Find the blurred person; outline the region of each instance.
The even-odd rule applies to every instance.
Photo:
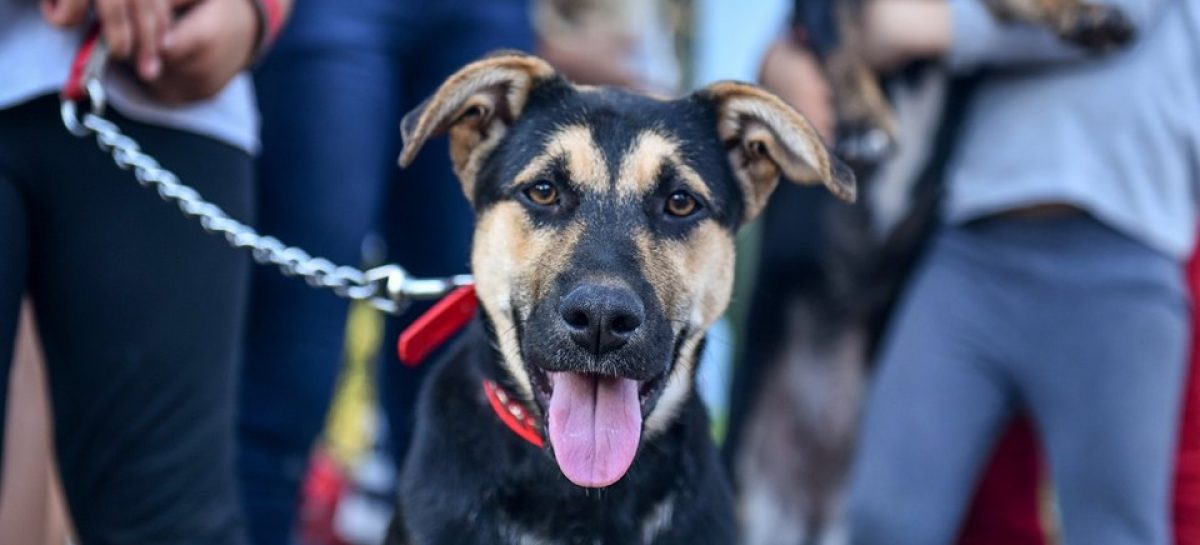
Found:
[[[925,64],[906,68],[887,81],[900,130],[901,146],[881,165],[858,164],[861,204],[844,208],[802,188],[782,187],[764,212],[763,235],[745,350],[735,378],[735,403],[725,450],[738,481],[746,543],[845,542],[845,478],[854,446],[855,428],[879,339],[913,264],[924,250],[937,219],[944,165],[970,94],[970,78],[948,80],[941,68]],[[1047,541],[1040,519],[1041,470],[1036,439],[1027,419],[1019,419],[1006,431],[989,462],[959,536],[962,545],[1038,545]],[[836,122],[832,95],[812,42],[832,39],[824,18],[807,16],[809,10],[836,5],[836,1],[797,0],[791,30],[768,47],[759,76],[762,82],[807,115],[826,140],[833,141]]]
[[[67,503],[80,544],[240,544],[246,541],[237,503],[234,466],[234,375],[243,317],[248,260],[139,185],[91,140],[74,137],[62,126],[58,97],[87,26],[98,19],[115,63],[103,79],[111,107],[108,117],[159,161],[235,217],[250,217],[253,200],[252,156],[258,143],[250,80],[239,74],[269,41],[269,29],[280,22],[289,2],[281,1],[272,21],[254,2],[242,0],[0,0],[0,201],[0,389],[0,407],[5,407],[13,340],[22,293],[30,294],[44,351],[53,418],[54,443]]]
[[[538,54],[575,82],[590,85],[611,85],[670,95],[679,92],[682,78],[673,43],[673,29],[667,2],[662,0],[535,0],[533,18],[538,37]]]
[[[360,264],[365,237],[378,232],[387,240],[387,258],[417,275],[444,276],[466,271],[473,217],[451,170],[445,138],[430,144],[442,149],[426,153],[402,173],[397,167],[401,117],[434,91],[444,78],[470,61],[496,49],[531,49],[534,43],[526,0],[370,0],[359,2],[316,1],[299,3],[278,43],[255,75],[262,121],[263,152],[259,160],[259,223],[261,230],[340,264]],[[296,521],[299,491],[313,443],[322,429],[339,371],[348,303],[266,268],[253,272],[251,303],[240,392],[239,463],[241,494],[254,544],[281,545],[291,542]],[[428,305],[416,305],[403,316],[388,321],[380,373],[380,400],[386,410],[394,462],[401,464],[411,430],[413,406],[424,369],[401,366],[392,347],[402,328]]]
[[[1189,301],[1183,281],[1183,261],[1194,246],[1200,155],[1200,5],[1187,0],[1112,0],[1136,27],[1137,39],[1129,49],[1097,58],[1064,43],[1045,29],[998,22],[977,0],[875,0],[865,12],[866,37],[874,66],[891,69],[914,59],[939,58],[953,73],[980,75],[949,165],[942,226],[907,292],[883,348],[881,367],[871,392],[851,480],[850,513],[852,544],[948,544],[954,537],[981,468],[1003,426],[1018,410],[1029,413],[1046,453],[1059,502],[1064,544],[1170,544],[1170,495],[1188,338]]]

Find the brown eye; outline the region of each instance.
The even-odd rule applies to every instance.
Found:
[[[699,206],[695,198],[685,191],[676,191],[669,196],[666,202],[666,212],[672,216],[681,217],[685,217],[695,213]]]
[[[538,181],[524,191],[526,195],[534,204],[541,206],[551,206],[557,203],[559,197],[557,188],[551,183],[546,181]]]

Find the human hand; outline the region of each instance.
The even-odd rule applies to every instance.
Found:
[[[759,79],[763,86],[777,94],[808,119],[825,141],[832,142],[836,126],[836,117],[831,89],[815,55],[799,46],[789,39],[779,39],[772,44],[762,62]]]
[[[161,76],[145,82],[153,97],[169,104],[178,104],[210,98],[218,93],[234,77],[248,65],[255,51],[258,31],[257,14],[250,0],[185,0],[192,6],[177,19],[167,32],[162,50],[163,66]]]
[[[162,68],[161,52],[165,34],[170,23],[172,10],[185,0],[41,0],[41,10],[45,20],[59,27],[73,27],[84,23],[90,7],[94,4],[111,57],[117,60],[134,62],[137,73],[143,80],[152,80],[158,77]]]
[[[899,68],[913,60],[940,57],[950,50],[952,39],[952,27],[949,3],[943,0],[871,0],[864,6],[863,19],[863,53],[867,60],[876,70],[887,71]]]

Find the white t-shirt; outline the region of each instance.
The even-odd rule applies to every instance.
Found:
[[[0,109],[8,108],[45,94],[58,92],[66,81],[72,60],[82,39],[83,29],[69,30],[60,29],[45,22],[41,15],[37,0],[0,0]],[[255,106],[252,82],[246,74],[237,75],[215,98],[179,107],[159,106],[140,89],[133,75],[122,69],[110,68],[104,82],[109,104],[123,115],[144,122],[183,130],[214,138],[254,154],[258,149],[258,114]]]

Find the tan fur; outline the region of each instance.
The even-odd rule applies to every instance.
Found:
[[[544,296],[554,278],[563,270],[584,229],[584,224],[577,222],[564,229],[534,229],[520,203],[510,201],[497,204],[478,218],[472,252],[472,267],[478,299],[495,329],[503,366],[517,382],[520,396],[527,400],[532,400],[532,387],[524,365],[513,319],[514,312],[523,320],[528,318],[531,302],[539,300]]]
[[[1069,40],[1089,25],[1103,25],[1113,7],[1097,2],[1078,0],[986,0],[986,4],[993,15],[1002,20],[1049,26],[1053,30],[1062,37]]]
[[[884,131],[890,139],[895,139],[898,129],[891,107],[876,75],[867,62],[862,48],[864,42],[861,36],[861,25],[850,2],[840,2],[836,5],[838,30],[843,44],[831,53],[825,65],[826,74],[833,89],[839,125],[858,125],[875,127]]]
[[[532,86],[537,82],[554,77],[554,69],[543,60],[530,56],[506,54],[486,58],[468,65],[446,80],[428,101],[412,113],[413,119],[406,118],[402,126],[404,145],[399,161],[402,167],[409,166],[427,139],[450,129],[452,163],[468,197],[473,195],[475,178],[482,160],[492,151],[502,136],[507,124],[520,115]]]
[[[745,196],[746,220],[752,219],[761,211],[781,174],[794,182],[805,184],[823,184],[838,197],[852,202],[856,195],[853,176],[848,169],[838,169],[817,133],[802,116],[776,96],[760,88],[735,82],[717,82],[701,91],[715,99],[718,105],[718,133],[723,142],[732,143],[729,159]]]
[[[672,138],[652,130],[640,134],[626,153],[622,161],[616,185],[618,195],[625,199],[642,197],[654,189],[658,181],[658,176],[663,166],[668,164],[673,165],[688,189],[706,199],[712,198],[709,188],[695,171],[680,161],[680,145]]]
[[[688,335],[658,403],[646,420],[647,430],[651,433],[661,432],[670,424],[686,399],[691,383],[692,367],[700,341],[710,327],[726,309],[732,292],[734,264],[734,242],[732,236],[713,221],[709,220],[696,227],[688,237],[682,241],[656,240],[644,232],[635,233],[634,238],[643,272],[653,286],[660,303],[672,320],[676,334],[681,333],[686,323]]]
[[[579,188],[597,194],[602,194],[608,192],[610,175],[601,150],[596,144],[588,127],[581,125],[571,125],[559,129],[547,141],[542,153],[529,162],[513,179],[512,185],[521,185],[532,181],[544,174],[549,165],[556,160],[565,159],[570,180]]]
[[[706,332],[702,331],[688,336],[682,344],[678,360],[667,379],[665,385],[657,403],[644,422],[647,437],[653,437],[666,431],[675,420],[692,390],[692,379],[699,354],[700,341],[704,338]]]
[[[475,127],[462,125],[453,126],[450,130],[450,152],[453,168],[462,185],[465,194],[469,200],[473,200],[474,190],[479,171],[484,161],[499,143],[507,131],[506,127],[498,121],[491,121],[488,131],[482,132]]]
[[[985,3],[995,17],[1008,21],[1021,21],[1033,24],[1049,24],[1053,27],[1057,28],[1059,21],[1071,17],[1086,10],[1089,3],[1078,0],[985,0]]]
[[[827,74],[837,102],[838,121],[842,124],[858,124],[876,127],[884,131],[889,137],[894,138],[899,131],[891,108],[875,74],[867,64],[862,55],[852,51],[850,47],[841,47],[831,54],[826,64]]]

